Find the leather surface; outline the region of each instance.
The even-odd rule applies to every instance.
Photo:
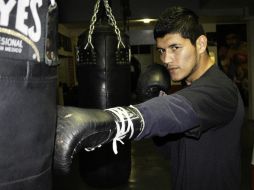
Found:
[[[55,68],[49,68],[48,66],[39,64],[34,62],[0,59],[0,103],[1,107],[0,112],[1,123],[0,127],[1,131],[0,136],[0,189],[8,189],[13,190],[20,189],[31,190],[38,189],[45,190],[50,189],[51,185],[50,177],[53,153],[56,117],[56,72]],[[45,179],[50,179],[46,183]]]
[[[53,59],[58,60],[55,53],[56,47],[55,38],[57,25],[54,21],[57,13],[57,10],[55,6],[49,10],[50,1],[26,1],[19,0],[15,1],[2,1],[1,6],[1,10],[6,10],[4,16],[2,14],[0,25],[0,121],[0,190],[51,190],[51,182],[52,165],[56,120],[56,67],[50,67],[47,65],[54,65]]]

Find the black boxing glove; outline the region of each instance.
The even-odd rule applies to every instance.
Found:
[[[167,70],[163,65],[157,64],[151,64],[153,65],[148,65],[145,70],[140,76],[138,80],[137,89],[136,88],[137,97],[138,101],[142,102],[157,96],[159,95],[161,91],[167,94],[170,88],[170,83],[171,81],[170,76]]]
[[[113,150],[117,155],[117,143],[119,140],[122,144],[124,140],[133,139],[139,135],[142,131],[144,127],[144,121],[142,116],[140,112],[136,108],[132,106],[126,107],[117,107],[104,110],[94,109],[85,109],[72,107],[68,107],[58,106],[58,120],[56,134],[54,154],[54,168],[55,172],[62,174],[66,174],[70,172],[71,168],[72,160],[75,154],[76,153],[83,149],[90,151],[106,143],[113,142]]]

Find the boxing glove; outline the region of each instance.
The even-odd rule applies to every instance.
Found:
[[[90,151],[104,144],[112,141],[113,145],[113,150],[117,155],[117,141],[123,143],[124,140],[133,139],[139,135],[142,131],[144,127],[144,121],[141,114],[136,108],[132,106],[126,107],[117,107],[104,110],[94,109],[85,109],[73,107],[66,107],[58,106],[58,117],[56,134],[54,154],[54,169],[56,173],[61,174],[66,174],[70,172],[71,168],[72,160],[75,154],[79,152],[81,149],[85,149],[86,151]]]
[[[170,83],[171,81],[170,76],[167,70],[163,65],[157,64],[152,64],[147,66],[143,73],[139,77],[136,91],[137,93],[137,97],[138,101],[142,102],[157,96],[162,92],[167,94],[170,88]]]

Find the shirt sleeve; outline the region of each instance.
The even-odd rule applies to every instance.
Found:
[[[236,112],[237,107],[238,103],[238,98],[239,94],[237,88],[232,85],[228,85],[223,88],[219,88],[217,83],[210,85],[205,85],[201,86],[201,85],[193,87],[189,89],[179,91],[177,94],[184,97],[191,103],[192,107],[195,111],[200,122],[200,127],[189,131],[189,134],[193,133],[197,133],[198,136],[203,132],[211,128],[218,127],[222,127],[230,121],[232,120]]]
[[[155,136],[165,136],[169,134],[177,133],[181,133],[200,125],[198,118],[196,113],[192,107],[191,103],[184,97],[176,94],[170,95],[157,97],[140,104],[136,105],[136,106],[141,113],[144,119],[145,124],[143,132],[138,136],[137,140],[144,138],[149,138]]]

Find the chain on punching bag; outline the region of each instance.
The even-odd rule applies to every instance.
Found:
[[[78,63],[77,67],[78,89],[78,99],[80,107],[105,109],[105,108],[130,104],[131,85],[130,66],[130,48],[128,44],[128,37],[125,35],[121,35],[107,0],[102,1],[98,0],[95,5],[94,14],[92,17],[89,31],[79,36],[78,49]],[[93,186],[105,186],[103,187],[115,186],[127,182],[129,177],[131,166],[131,159],[130,154],[131,144],[127,143],[121,147],[117,156],[113,152],[110,144],[92,152],[85,152],[81,153],[80,161],[81,175],[86,182]],[[105,8],[106,15],[104,14],[101,22],[96,22],[98,11],[101,4],[101,9]],[[108,22],[103,22],[105,17],[108,17]]]
[[[57,4],[52,0],[50,5],[48,1],[25,1],[21,0],[13,1],[0,1],[0,93],[0,116],[1,120],[0,129],[0,190],[51,190],[52,156],[53,152],[56,118],[56,68],[52,65],[55,65],[57,60],[56,47],[52,43],[57,32],[56,28]]]

